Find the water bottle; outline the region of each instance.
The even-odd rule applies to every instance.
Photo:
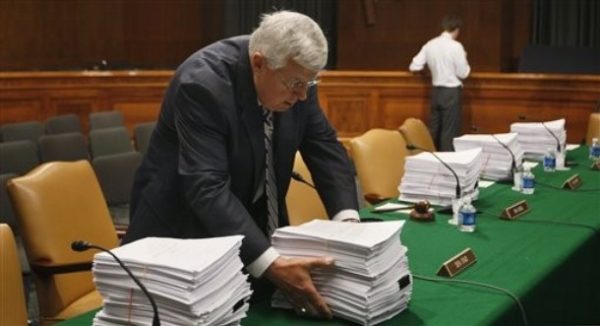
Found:
[[[555,152],[553,148],[549,148],[546,152],[545,157],[544,155],[543,163],[544,171],[549,172],[554,172],[556,168],[556,157]]]
[[[600,144],[598,138],[594,137],[592,140],[592,144],[589,149],[589,158],[593,160],[597,160],[600,159]]]
[[[529,195],[534,193],[535,187],[535,177],[533,173],[531,172],[530,167],[526,166],[522,175],[522,193],[525,194]]]
[[[470,198],[465,198],[464,203],[461,207],[459,211],[459,230],[463,232],[474,232],[476,223],[476,210],[472,204]]]
[[[453,215],[451,219],[448,220],[448,223],[454,225],[459,225],[459,212],[460,208],[463,204],[463,199],[461,198],[454,198],[452,201],[452,211]]]

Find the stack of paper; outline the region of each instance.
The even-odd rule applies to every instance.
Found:
[[[407,157],[405,161],[405,172],[399,187],[400,196],[399,201],[416,202],[427,200],[434,205],[450,205],[457,196],[456,192],[457,182],[453,173],[441,161],[447,164],[456,174],[460,188],[460,197],[470,196],[473,201],[478,198],[478,189],[477,184],[482,167],[481,147],[468,150],[453,152],[435,152],[436,158],[432,153],[426,152]]]
[[[517,133],[507,133],[503,134],[486,135],[482,134],[467,134],[453,139],[454,147],[457,151],[462,151],[474,148],[482,148],[482,164],[483,168],[481,177],[490,180],[495,180],[508,179],[512,178],[513,156],[515,161],[515,167],[520,167],[523,159],[523,152],[520,147],[517,137]]]
[[[326,301],[334,315],[359,324],[368,325],[376,324],[391,318],[406,309],[412,293],[412,277],[409,271],[405,247],[401,245],[399,234],[405,221],[373,223],[348,223],[319,220],[314,220],[299,226],[287,227],[277,229],[272,238],[273,245],[283,256],[302,257],[321,257],[326,256],[334,258],[334,267],[327,269],[318,269],[311,271],[316,288]],[[274,307],[292,308],[290,304],[280,292],[276,292],[272,303]]]
[[[566,141],[565,119],[556,120],[546,122],[524,123],[515,123],[511,124],[511,132],[515,132],[518,133],[518,140],[525,154],[525,158],[541,161],[544,155],[549,149],[558,150],[558,146],[560,143],[560,150],[564,152]]]
[[[232,236],[219,238],[197,239],[146,238],[112,250],[151,293],[158,307],[160,319],[163,325],[216,325],[239,324],[241,319],[245,317],[251,292],[247,277],[241,271],[243,265],[239,257],[239,250],[243,236]],[[112,257],[106,253],[95,254],[93,270],[94,281],[98,290],[104,298],[104,307],[95,316],[94,325],[151,325],[153,316],[152,306],[141,290]]]

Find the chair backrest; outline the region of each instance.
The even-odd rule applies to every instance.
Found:
[[[20,266],[17,248],[13,233],[7,224],[0,223],[0,304],[0,325],[27,325],[27,315],[26,304],[23,285],[22,271]]]
[[[18,176],[12,172],[8,174],[0,174],[0,223],[7,223],[16,234],[19,234],[19,228],[15,213],[11,202],[8,193],[7,187],[8,181]]]
[[[141,162],[142,158],[142,154],[138,152],[129,152],[98,157],[93,160],[93,167],[108,205],[117,205],[128,204],[130,201],[130,195],[135,173]]]
[[[81,123],[78,116],[74,114],[66,114],[48,118],[45,124],[46,128],[46,133],[49,134],[76,133],[82,133]]]
[[[29,261],[34,273],[41,315],[42,319],[64,319],[101,306],[102,302],[101,297],[95,290],[90,271],[61,274],[40,275],[35,266],[60,266],[91,262],[95,252],[73,252],[70,247],[72,241],[81,239],[110,249],[118,245],[116,233],[97,179],[89,162],[84,160],[75,162],[51,162],[40,165],[25,176],[12,179],[7,186],[15,209],[20,218],[21,233]]]
[[[91,130],[89,135],[90,145],[90,150],[93,158],[102,156],[134,151],[133,150],[132,142],[127,129],[124,127],[115,127],[111,128]]]
[[[375,194],[385,198],[397,197],[399,195],[398,188],[404,172],[405,157],[409,154],[406,148],[406,143],[403,137],[397,130],[372,129],[360,136],[352,139],[351,144],[352,155],[362,191],[365,196]]]
[[[46,135],[40,138],[39,143],[40,158],[42,162],[59,161],[75,161],[83,159],[89,159],[89,154],[84,136],[80,133],[63,133],[65,134]]]
[[[156,122],[149,122],[145,123],[139,124],[134,127],[134,134],[136,149],[143,154],[145,154],[149,145],[150,140],[153,132],[156,126]]]
[[[426,149],[430,151],[436,151],[435,145],[430,133],[427,127],[420,119],[412,118],[407,118],[404,122],[399,128],[399,130],[407,144],[411,144],[416,146],[422,148]],[[420,150],[416,149],[409,152],[412,154],[417,154],[423,151]]]
[[[298,225],[314,219],[327,219],[327,212],[316,190],[305,184],[295,180],[291,180],[289,188],[286,197],[286,204],[290,225]],[[294,166],[294,171],[298,173],[309,183],[314,184],[310,173],[299,152],[297,152],[295,157]]]
[[[94,112],[89,114],[90,128],[92,130],[124,126],[124,121],[123,114],[119,111],[105,111],[103,112]]]
[[[586,140],[586,144],[589,146],[592,145],[592,139],[595,138],[599,138],[600,140],[600,113],[596,112],[595,113],[591,113],[589,118],[588,125]]]
[[[21,175],[28,172],[40,163],[37,144],[29,140],[22,140],[20,141],[13,141],[0,143],[0,174],[11,173],[15,173]]]
[[[29,122],[11,123],[5,124],[0,127],[0,133],[2,137],[2,141],[6,142],[10,141],[29,140],[37,144],[38,139],[44,134],[44,126],[41,122],[37,121],[27,121]]]

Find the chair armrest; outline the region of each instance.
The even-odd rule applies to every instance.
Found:
[[[90,271],[92,267],[92,262],[80,262],[68,264],[63,264],[59,265],[41,261],[35,262],[30,262],[30,266],[33,271],[37,274],[44,276],[48,276],[56,274],[62,274],[75,272],[86,271]]]

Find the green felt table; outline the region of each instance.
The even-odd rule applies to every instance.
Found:
[[[530,325],[547,324],[600,324],[600,171],[591,170],[586,146],[568,152],[567,159],[578,164],[568,171],[544,172],[539,165],[533,170],[537,183],[534,195],[526,195],[513,191],[510,184],[496,184],[481,190],[479,198],[474,204],[481,212],[477,218],[477,227],[474,233],[461,232],[447,222],[449,215],[437,214],[435,222],[414,222],[402,213],[374,213],[368,208],[361,211],[361,217],[377,217],[386,220],[407,219],[401,235],[401,242],[407,246],[410,269],[413,274],[434,278],[442,263],[467,247],[473,250],[477,258],[476,263],[453,278],[484,283],[508,290],[522,302]],[[414,279],[412,299],[409,308],[383,325],[480,325],[485,324],[516,325],[523,324],[518,304],[508,295],[498,290],[471,285],[437,282]],[[242,321],[242,325],[347,325],[346,321],[339,319],[328,321],[301,318],[289,311],[269,308],[267,302],[252,305],[247,318]],[[498,218],[504,208],[522,199],[527,201],[530,211],[516,220],[510,221]],[[583,182],[580,188],[573,190],[559,189],[564,181],[575,173],[579,174]],[[83,325],[90,324],[94,311],[64,322],[60,325]]]

